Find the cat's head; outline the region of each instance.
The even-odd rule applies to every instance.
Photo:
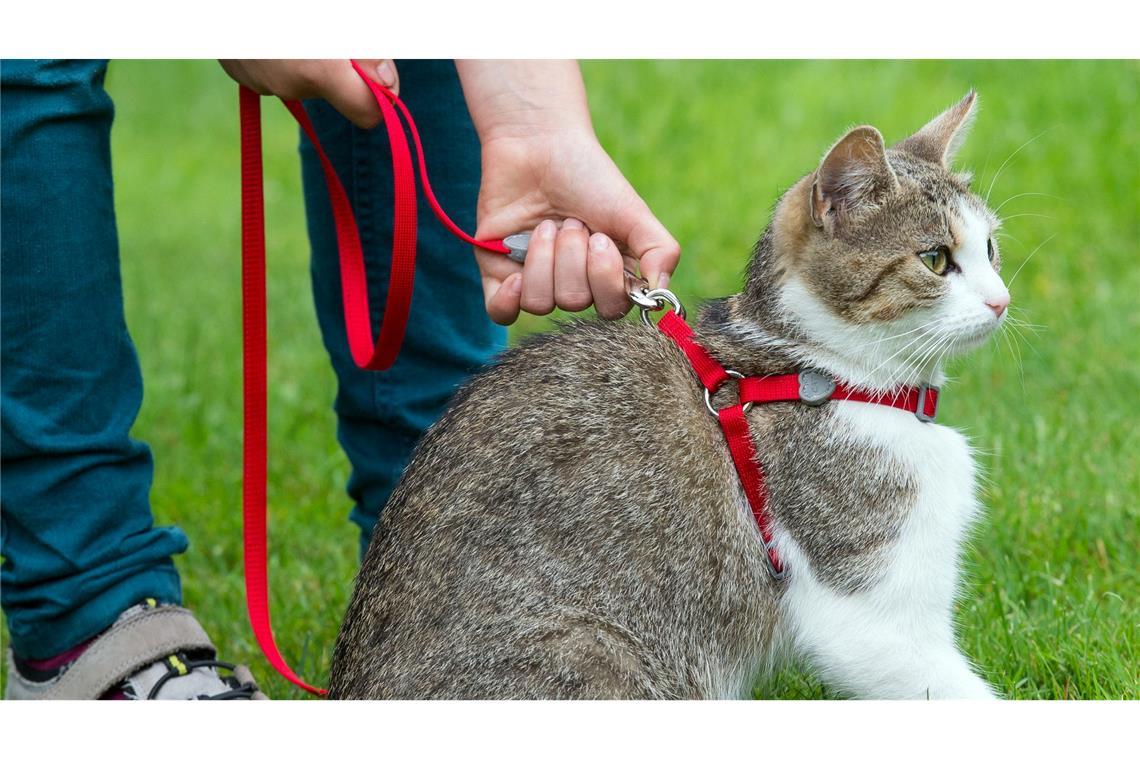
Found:
[[[833,363],[832,369],[861,384],[881,386],[930,380],[944,358],[979,346],[1003,321],[1011,297],[999,274],[1000,258],[994,235],[999,220],[982,199],[970,191],[968,175],[953,173],[948,166],[974,115],[976,96],[974,92],[890,149],[874,126],[860,126],[849,131],[826,153],[816,171],[801,180],[781,199],[771,226],[769,260],[764,272],[750,271],[750,278],[776,276],[780,312]]]

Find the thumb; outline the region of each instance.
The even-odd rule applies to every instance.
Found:
[[[349,61],[338,62],[333,82],[327,89],[325,97],[331,105],[357,126],[369,129],[378,125],[383,117],[373,94],[354,69]],[[367,77],[397,93],[398,79],[394,62],[389,59],[359,59],[357,62]]]
[[[666,287],[671,276],[678,265],[681,253],[680,246],[641,199],[635,201],[619,213],[614,221],[615,237],[625,242],[628,255],[638,260],[641,275],[654,287]]]
[[[399,95],[399,76],[393,59],[354,59],[370,78],[393,92],[393,94]]]

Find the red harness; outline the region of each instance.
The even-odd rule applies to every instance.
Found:
[[[670,338],[686,356],[705,391],[705,405],[717,419],[725,436],[733,462],[761,536],[771,575],[778,579],[786,573],[773,541],[772,516],[767,506],[767,493],[763,470],[755,449],[746,414],[753,404],[796,400],[815,407],[833,399],[881,404],[914,413],[922,422],[932,421],[936,414],[939,390],[932,386],[903,387],[888,395],[870,394],[833,381],[820,373],[809,371],[793,374],[746,377],[723,366],[697,341],[690,326],[674,312],[668,312],[658,323],[658,329]],[[712,397],[724,384],[734,378],[738,383],[738,402],[718,410],[712,406]]]

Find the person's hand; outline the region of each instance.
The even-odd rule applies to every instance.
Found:
[[[600,317],[616,319],[630,310],[622,264],[646,278],[653,287],[664,287],[679,260],[679,246],[644,203],[597,141],[590,119],[584,85],[577,64],[572,61],[458,61],[456,62],[471,116],[482,145],[482,181],[478,202],[478,238],[501,238],[512,233],[534,230],[524,267],[499,254],[476,250],[488,314],[497,323],[508,324],[516,320],[520,309],[537,314],[548,314],[555,306],[576,312],[594,305]]]
[[[497,324],[514,323],[520,310],[535,314],[548,314],[555,306],[568,311],[581,311],[593,304],[600,317],[617,320],[631,308],[623,268],[640,273],[654,287],[665,287],[680,258],[680,247],[631,186],[589,130],[573,128],[569,131],[505,137],[483,141],[483,175],[478,204],[478,238],[496,238],[534,228],[524,267],[499,254],[479,250],[475,251],[482,277],[487,313]],[[552,219],[565,219],[559,227]]]
[[[347,59],[268,59],[264,60],[220,60],[221,65],[234,80],[263,95],[273,95],[292,100],[319,98],[326,100],[343,115],[359,127],[372,128],[380,123],[382,115],[371,92]],[[357,63],[373,80],[398,94],[399,82],[394,62],[389,59],[364,60],[358,58]]]

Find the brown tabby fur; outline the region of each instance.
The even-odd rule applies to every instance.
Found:
[[[779,649],[781,583],[770,578],[720,429],[704,406],[700,387],[683,354],[663,335],[636,322],[583,321],[525,343],[463,388],[446,414],[427,434],[383,514],[361,568],[333,660],[330,695],[339,698],[703,698],[745,695]],[[953,202],[960,197],[985,208],[942,163],[949,137],[919,135],[885,152],[887,171],[859,187],[815,189],[827,179],[827,162],[787,191],[753,254],[743,292],[707,305],[694,325],[700,341],[725,364],[747,374],[798,371],[814,345],[781,311],[779,289],[790,272],[803,279],[834,312],[852,323],[887,320],[939,297],[940,286],[914,255],[954,234]],[[799,543],[820,579],[841,594],[875,584],[885,550],[894,542],[915,499],[915,475],[874,446],[843,443],[833,409],[787,403],[758,406],[748,415],[777,524]],[[883,151],[877,131],[863,126],[849,134],[857,151]],[[760,347],[757,330],[773,340]]]

